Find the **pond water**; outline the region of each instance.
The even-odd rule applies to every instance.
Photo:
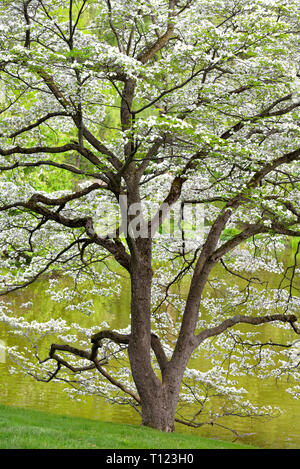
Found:
[[[9,363],[3,350],[0,355],[0,404],[41,410],[53,413],[76,416],[104,421],[110,421],[122,423],[140,424],[140,417],[134,410],[125,406],[119,406],[107,403],[103,398],[96,396],[86,397],[79,402],[70,399],[64,391],[65,385],[54,383],[41,383],[26,375],[15,375],[9,373]],[[234,421],[229,418],[221,423],[248,435],[243,438],[242,442],[265,448],[300,448],[300,403],[285,391],[286,384],[278,384],[272,379],[261,381],[247,375],[240,382],[249,392],[249,399],[257,404],[279,406],[283,412],[279,417],[268,420],[241,418],[235,418]],[[71,314],[61,311],[57,311],[57,304],[53,303],[45,291],[44,281],[39,281],[23,292],[19,291],[13,295],[16,310],[16,314],[29,314],[28,320],[33,319],[42,321],[65,314]],[[83,327],[89,327],[94,324],[99,324],[103,321],[109,322],[112,328],[122,329],[128,325],[129,309],[129,283],[125,278],[120,293],[113,298],[101,298],[96,306],[96,313],[91,317],[82,317]],[[178,424],[175,431],[192,433],[213,438],[219,438],[231,441],[235,439],[232,433],[220,427],[210,425],[195,429]],[[11,336],[6,325],[0,323],[0,339],[2,343],[9,345],[22,344],[22,340]],[[30,300],[34,301],[34,310],[29,313],[19,310],[17,305]],[[291,341],[295,339],[295,334],[284,332]],[[264,326],[264,333],[267,338],[270,330]],[[278,330],[277,334],[283,334],[282,330]],[[280,337],[273,337],[274,341]]]

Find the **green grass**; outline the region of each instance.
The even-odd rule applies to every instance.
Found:
[[[38,411],[14,407],[0,406],[0,449],[109,449],[241,449],[254,448],[248,446],[186,434],[177,433],[167,434],[152,429],[134,425],[121,424],[50,414]]]

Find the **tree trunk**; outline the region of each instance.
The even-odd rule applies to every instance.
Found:
[[[174,424],[177,402],[179,393],[171,394],[160,382],[159,385],[156,389],[151,388],[147,399],[143,399],[142,406],[142,425],[148,426],[164,432],[174,432]]]
[[[142,425],[152,427],[162,431],[170,432],[174,430],[174,419],[179,391],[175,392],[173,385],[169,385],[159,379],[152,367],[151,360],[151,290],[152,282],[151,253],[151,240],[148,239],[138,240],[139,249],[138,254],[132,256],[130,272],[131,272],[131,337],[129,343],[128,351],[132,374],[139,395],[142,414]]]

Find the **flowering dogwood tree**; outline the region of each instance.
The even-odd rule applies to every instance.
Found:
[[[143,424],[165,431],[173,431],[175,420],[197,427],[225,415],[256,415],[271,411],[253,406],[245,397],[247,391],[238,387],[235,376],[254,373],[253,356],[259,376],[293,376],[292,394],[299,393],[297,352],[290,353],[291,341],[262,340],[257,334],[258,326],[287,329],[298,335],[297,315],[300,304],[297,290],[300,225],[299,54],[299,5],[297,0],[137,0],[1,0],[0,39],[1,120],[0,137],[0,172],[1,320],[28,339],[31,348],[8,350],[12,360],[38,380],[69,382],[72,395],[99,394],[119,402],[128,402],[140,412]],[[118,294],[120,278],[125,273],[130,279],[130,323],[127,330],[111,330],[107,324],[92,324],[87,328],[58,317],[41,323],[12,315],[8,301],[14,291],[24,288],[46,273],[53,271],[74,282],[59,290],[57,276],[49,276],[49,291],[54,301],[65,303],[66,313],[75,309],[89,315],[95,308],[94,298]],[[189,367],[191,357],[211,355],[211,368],[200,371]],[[293,262],[289,266],[282,256],[288,239],[293,239]],[[198,406],[192,416],[183,415],[184,405],[190,402]],[[264,278],[265,271],[281,280],[269,285]],[[219,404],[205,405],[218,396]],[[51,350],[45,353],[45,342]]]

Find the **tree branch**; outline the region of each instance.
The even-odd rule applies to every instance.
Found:
[[[95,349],[101,347],[102,339],[109,339],[118,344],[129,344],[131,338],[131,334],[122,334],[112,330],[104,330],[97,333],[92,336],[91,341]],[[168,360],[166,356],[159,337],[155,334],[151,332],[151,346],[155,354],[158,363],[162,373],[163,373],[167,366]]]
[[[174,32],[174,25],[173,23],[169,23],[169,24],[166,31],[162,36],[158,38],[158,40],[151,45],[145,50],[140,53],[137,57],[137,60],[144,64],[146,64],[150,59],[154,57],[154,55],[164,47],[172,37]]]
[[[271,322],[278,321],[288,323],[292,326],[293,330],[298,334],[300,334],[300,330],[295,324],[298,318],[294,315],[290,315],[276,314],[275,315],[256,317],[237,315],[231,318],[224,321],[217,326],[210,328],[204,330],[198,334],[195,338],[195,346],[197,347],[207,338],[221,334],[229,328],[234,326],[238,324],[244,323],[254,325],[259,325]]]
[[[23,133],[32,130],[53,117],[61,117],[59,116],[66,117],[73,117],[67,112],[62,111],[58,111],[56,112],[51,112],[44,116],[40,118],[35,122],[16,131],[15,131],[8,136],[8,138],[14,138]],[[1,133],[0,137],[4,136]]]

